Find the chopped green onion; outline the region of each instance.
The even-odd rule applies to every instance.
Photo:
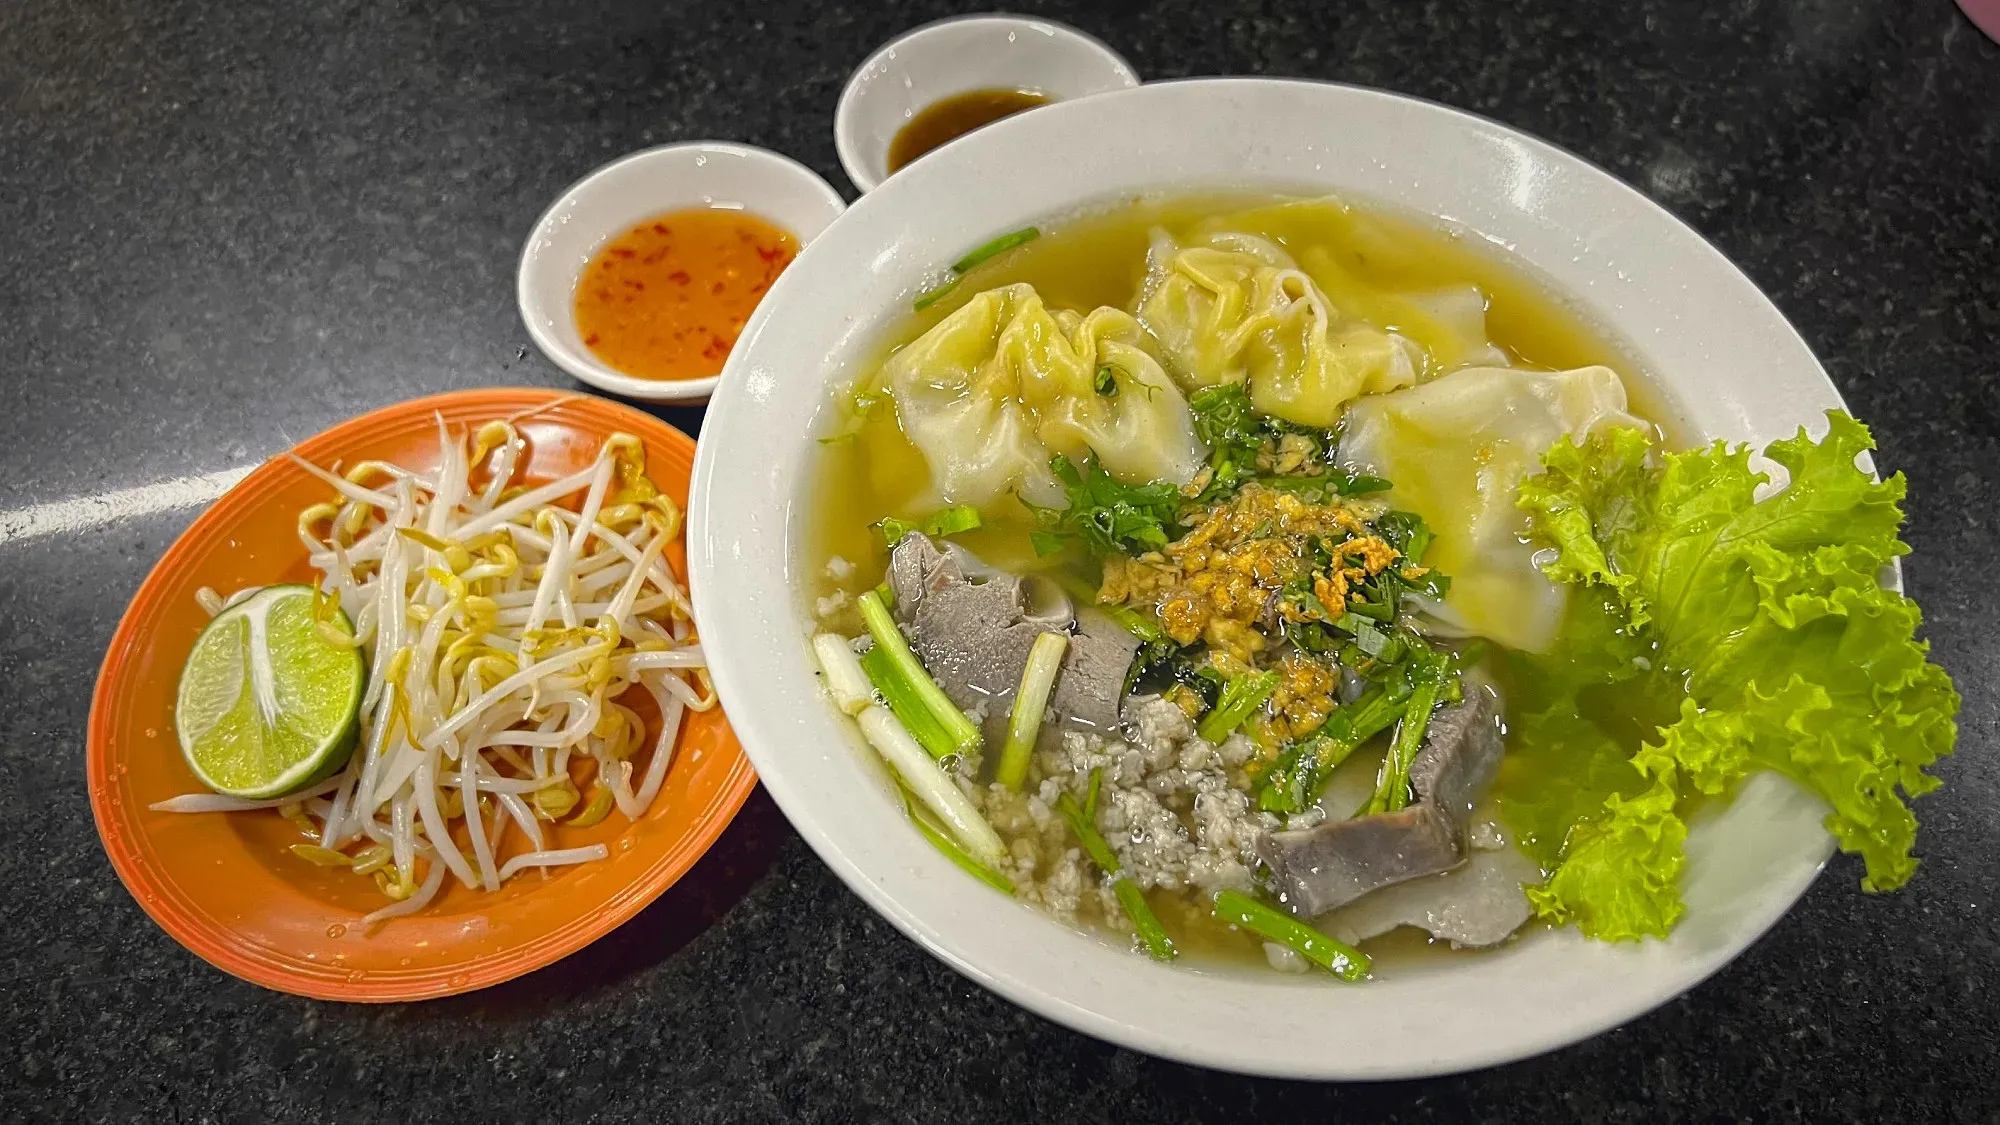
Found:
[[[1278,674],[1273,671],[1236,676],[1226,682],[1215,706],[1200,722],[1196,732],[1202,740],[1218,745],[1272,695],[1278,686]]]
[[[1101,781],[1101,771],[1097,769],[1092,769],[1089,774],[1089,781],[1083,808],[1087,821],[1094,824]]]
[[[1405,713],[1409,697],[1407,686],[1393,685],[1383,688],[1374,688],[1352,703],[1341,705],[1317,730],[1294,744],[1267,776],[1259,795],[1259,808],[1275,812],[1300,812],[1317,800],[1331,772],[1364,743],[1386,729]]]
[[[934,537],[943,537],[977,529],[982,526],[982,518],[976,507],[961,504],[946,507],[933,514],[924,524],[925,533]]]
[[[1363,602],[1351,602],[1347,607],[1343,619],[1348,615],[1370,618],[1377,622],[1386,623],[1394,619],[1395,612],[1393,607],[1375,602],[1361,601]]]
[[[950,294],[959,284],[959,278],[955,277],[950,280],[919,295],[913,303],[913,310],[921,312]]]
[[[1126,914],[1133,920],[1136,932],[1152,957],[1160,961],[1171,961],[1177,958],[1177,948],[1146,901],[1140,888],[1129,878],[1120,876],[1114,881],[1113,890]]]
[[[916,657],[879,596],[873,591],[867,591],[856,600],[877,648],[884,650],[900,675],[908,682],[923,706],[946,731],[956,752],[967,754],[980,746],[980,731],[965,714],[957,708]]]
[[[977,529],[983,525],[983,520],[977,508],[960,504],[940,509],[921,523],[904,520],[893,516],[876,521],[873,525],[882,535],[887,546],[892,548],[911,532],[919,532],[932,537],[945,537]]]
[[[886,609],[895,610],[897,599],[892,586],[886,578],[873,591],[882,602]]]
[[[1059,553],[1064,549],[1065,541],[1062,536],[1046,531],[1037,530],[1030,532],[1030,541],[1038,556],[1044,557]]]
[[[1086,854],[1106,875],[1115,876],[1120,874],[1121,868],[1115,854],[1094,826],[1090,817],[1086,817],[1082,810],[1068,793],[1059,794],[1054,809],[1068,824]]]
[[[1389,479],[1367,474],[1347,473],[1340,478],[1337,485],[1339,491],[1346,495],[1358,495],[1389,490],[1393,485]]]
[[[823,673],[826,687],[842,711],[852,717],[874,703],[874,687],[846,638],[830,632],[819,634],[813,638],[812,647]]]
[[[1372,961],[1366,954],[1260,902],[1238,891],[1225,889],[1216,895],[1213,912],[1216,919],[1242,928],[1291,949],[1345,981],[1359,981],[1370,972]]]
[[[857,720],[868,741],[973,857],[988,863],[996,862],[1006,853],[1002,840],[947,773],[931,760],[890,710],[878,706],[865,709]]]
[[[918,525],[895,517],[884,517],[873,525],[881,534],[887,546],[892,548],[911,532],[919,530]]]
[[[1167,640],[1167,636],[1163,628],[1148,617],[1126,605],[1118,604],[1098,607],[1116,623],[1143,642],[1155,642]]]
[[[1256,483],[1275,490],[1303,494],[1314,499],[1324,499],[1324,494],[1332,485],[1328,477],[1321,475],[1261,475],[1255,478]]]
[[[1038,237],[1040,233],[1037,227],[1030,226],[998,237],[969,252],[952,265],[952,270],[958,274],[963,274],[1003,252],[1031,241]]]
[[[1093,388],[1098,395],[1106,397],[1115,397],[1119,389],[1116,381],[1114,368],[1108,364],[1101,364],[1097,367],[1093,383]]]
[[[857,661],[875,689],[915,740],[935,759],[941,760],[959,752],[951,735],[924,705],[916,691],[887,652],[878,643]]]
[[[935,823],[929,810],[919,802],[911,790],[899,780],[898,788],[903,797],[907,814],[923,836],[938,850],[964,871],[1004,894],[1013,895],[1016,888],[1012,881],[972,856]]]
[[[1008,731],[994,779],[1009,789],[1018,791],[1024,783],[1033,752],[1041,731],[1051,692],[1068,646],[1068,635],[1052,631],[1039,635],[1031,648],[1013,704]]]
[[[1057,798],[1055,810],[1066,822],[1086,853],[1105,875],[1114,880],[1114,892],[1148,951],[1156,960],[1166,961],[1176,959],[1177,949],[1157,917],[1146,902],[1137,884],[1122,874],[1116,855],[1094,827],[1094,812],[1087,816],[1066,791]]]

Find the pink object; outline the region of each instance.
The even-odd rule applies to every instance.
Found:
[[[1991,39],[2000,42],[2000,0],[1957,0],[1958,5],[1971,20],[1977,26]]]

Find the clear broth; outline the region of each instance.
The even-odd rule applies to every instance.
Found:
[[[881,361],[982,291],[1021,281],[1034,285],[1048,305],[1086,310],[1102,305],[1130,308],[1144,279],[1151,232],[1158,227],[1180,236],[1218,216],[1229,216],[1227,229],[1262,235],[1282,245],[1317,277],[1325,268],[1361,291],[1345,295],[1365,307],[1369,293],[1419,292],[1473,283],[1486,295],[1488,337],[1522,367],[1555,370],[1602,364],[1623,377],[1634,412],[1658,423],[1672,445],[1680,428],[1628,349],[1556,298],[1539,278],[1472,235],[1428,221],[1356,206],[1315,206],[1316,201],[1249,193],[1210,193],[1129,200],[1054,226],[1040,238],[973,268],[947,298],[893,323],[862,375],[871,376]],[[931,485],[926,461],[900,430],[893,409],[885,405],[854,418],[838,408],[828,429],[853,435],[822,444],[810,487],[806,525],[811,604],[826,605],[874,587],[884,574],[888,552],[871,524],[887,516],[925,516]],[[1218,923],[1186,895],[1153,890],[1148,897],[1190,962],[1243,966],[1265,964],[1261,939]],[[1032,518],[1023,510],[988,514],[986,526],[954,539],[991,564],[1019,573],[1039,572],[1058,564],[1038,557],[1027,540]],[[1379,973],[1466,955],[1414,929],[1402,929],[1366,942]],[[852,608],[817,614],[825,625],[852,634],[863,628]],[[1425,343],[1424,326],[1364,315],[1382,327],[1399,329]],[[1525,675],[1504,659],[1488,661],[1502,680]],[[1074,576],[1095,585],[1096,573]]]

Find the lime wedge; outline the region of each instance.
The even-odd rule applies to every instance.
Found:
[[[330,643],[314,625],[312,588],[301,585],[269,586],[219,613],[200,634],[182,670],[174,721],[184,756],[201,782],[219,794],[250,799],[275,798],[322,781],[347,762],[356,741],[364,680],[361,650]],[[329,607],[333,629],[352,637],[352,623],[337,607]]]

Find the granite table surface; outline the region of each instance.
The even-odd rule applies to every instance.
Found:
[[[1938,658],[1965,693],[1960,749],[1921,808],[1923,870],[1902,894],[1864,896],[1856,863],[1839,857],[1776,928],[1711,980],[1631,1024],[1547,1056],[1464,1076],[1372,1086],[1252,1080],[1154,1060],[1075,1034],[991,996],[902,938],[835,880],[760,793],[683,883],[586,953],[487,992],[417,1005],[343,1006],[278,995],[223,975],[183,950],[145,917],[114,876],[93,830],[83,779],[84,728],[97,666],[126,601],[219,478],[370,407],[451,388],[570,382],[532,348],[514,310],[513,271],[523,233],[559,188],[618,153],[681,138],[735,138],[794,154],[846,191],[829,132],[833,103],[848,72],[887,35],[957,9],[952,3],[410,3],[405,0],[3,0],[0,10],[0,672],[0,1119],[205,1120],[1146,1121],[1891,1121],[2000,1119],[1999,759],[1994,755],[2000,623],[2000,52],[1945,0],[1171,2],[1019,5],[1095,32],[1151,78],[1236,73],[1319,77],[1403,91],[1493,117],[1572,149],[1629,181],[1714,240],[1791,318],[1910,485],[1907,576]],[[698,411],[664,414],[693,431]]]

